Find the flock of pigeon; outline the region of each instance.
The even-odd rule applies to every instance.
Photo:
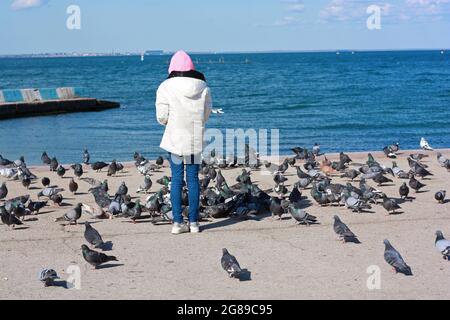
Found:
[[[256,152],[246,145],[245,158],[217,156],[215,150],[203,157],[201,168],[201,203],[200,216],[201,220],[225,218],[258,220],[269,212],[273,219],[282,219],[283,215],[289,215],[300,225],[310,226],[319,223],[317,218],[307,212],[308,202],[302,193],[309,188],[311,197],[319,206],[345,206],[353,212],[362,213],[380,204],[388,214],[398,214],[401,208],[397,201],[377,189],[388,183],[392,183],[394,178],[408,180],[398,189],[401,199],[413,201],[409,190],[419,191],[426,186],[419,180],[433,175],[422,161],[428,154],[411,154],[408,160],[410,169],[402,170],[394,161],[392,167],[382,166],[370,153],[366,164],[355,164],[348,155],[341,153],[338,161],[332,162],[322,153],[317,143],[310,151],[303,148],[292,148],[294,155],[286,159],[279,165],[261,160]],[[165,160],[162,156],[155,161],[150,161],[137,151],[134,155],[135,168],[143,175],[143,185],[135,192],[149,194],[144,204],[139,199],[134,202],[124,181],[113,196],[109,195],[108,180],[98,181],[86,176],[87,165],[94,171],[107,170],[108,177],[113,177],[125,167],[117,161],[91,163],[89,151],[84,150],[81,163],[65,168],[55,157],[50,158],[45,151],[41,156],[42,163],[62,178],[72,169],[74,178],[70,178],[69,191],[76,195],[79,183],[89,184],[93,205],[79,203],[55,221],[76,224],[84,213],[93,219],[125,218],[133,222],[142,219],[151,219],[152,224],[171,223],[173,218],[170,197],[171,177],[165,176],[155,182],[161,187],[155,192],[150,192],[153,185],[151,176],[164,166]],[[22,225],[28,215],[36,215],[51,202],[56,206],[60,206],[63,200],[61,193],[65,189],[52,185],[49,178],[43,176],[41,180],[42,188],[36,201],[26,195],[7,200],[8,192],[6,182],[0,185],[0,213],[2,223],[13,228],[17,225]],[[95,250],[107,251],[109,246],[103,240],[99,232],[86,221],[84,237],[89,245],[81,245],[82,257],[95,268],[111,261],[119,261],[116,257]],[[28,190],[33,180],[39,179],[28,168],[23,157],[13,162],[0,156],[0,176],[20,183]],[[385,260],[397,272],[412,276],[412,270],[389,241],[385,240]],[[227,249],[223,249],[222,266],[231,277],[242,279],[244,273],[235,257],[230,254]],[[334,231],[343,243],[350,242],[359,243],[358,238],[338,216],[334,216]],[[258,185],[252,182],[252,171],[266,170],[273,177],[274,187],[269,190],[261,190]],[[443,233],[437,230],[435,245],[446,261],[450,259],[450,241],[445,239]],[[39,274],[39,279],[47,286],[59,277],[53,269],[44,269]],[[234,168],[243,169],[233,185],[229,185],[222,172]],[[296,168],[298,179],[290,191],[285,184],[288,180],[284,174],[291,167]],[[400,148],[398,143],[384,148],[387,157],[395,159]],[[439,164],[450,172],[450,160],[438,152],[437,157]],[[186,219],[189,205],[188,191],[184,186],[182,200]],[[445,203],[446,192],[442,190],[434,194],[438,203]],[[333,174],[349,180],[347,184],[332,183]],[[432,151],[430,145],[422,138],[421,149]],[[377,188],[369,186],[369,179],[377,184]],[[359,186],[351,184],[355,179],[359,179]],[[323,156],[323,162],[317,162],[318,156]],[[297,164],[304,160],[303,168]]]

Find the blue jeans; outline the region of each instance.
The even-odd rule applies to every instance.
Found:
[[[200,189],[199,176],[200,164],[194,160],[197,160],[195,156],[186,157],[189,159],[187,159],[169,153],[169,159],[172,173],[171,188],[171,198],[173,214],[175,223],[183,223],[184,221],[182,214],[182,190],[184,183],[184,172],[186,167],[187,184],[189,199],[189,220],[192,224],[198,222],[199,216]]]

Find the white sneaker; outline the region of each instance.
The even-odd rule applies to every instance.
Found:
[[[198,222],[196,223],[190,223],[190,232],[193,233],[200,233],[200,226]]]
[[[170,232],[174,235],[177,235],[187,233],[191,232],[190,231],[189,226],[185,224],[174,223],[173,227],[172,228],[172,232]]]

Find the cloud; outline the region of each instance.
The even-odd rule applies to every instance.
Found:
[[[390,3],[375,3],[371,1],[363,0],[331,0],[325,8],[320,11],[319,15],[320,21],[324,22],[335,21],[339,21],[343,22],[347,21],[358,20],[367,17],[367,8],[371,5],[378,5],[381,9],[382,15],[386,16],[390,15],[394,6]]]
[[[23,10],[31,8],[38,7],[45,5],[49,0],[13,0],[11,7],[14,10]]]
[[[286,4],[287,8],[288,11],[295,12],[303,12],[305,8],[305,6],[303,0],[281,0],[282,3]]]
[[[299,22],[299,18],[294,17],[290,16],[286,16],[281,19],[275,22],[274,22],[273,26],[279,27],[295,25],[296,24]]]
[[[322,22],[329,22],[333,21],[344,22],[351,22],[357,20],[365,19],[367,15],[366,11],[369,5],[380,5],[382,17],[389,22],[402,22],[421,21],[419,22],[435,21],[441,19],[446,15],[450,15],[450,0],[389,0],[392,2],[380,2],[364,0],[332,0],[319,12],[319,20]]]

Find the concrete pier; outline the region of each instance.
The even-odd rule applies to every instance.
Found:
[[[34,89],[12,90],[0,90],[0,120],[24,117],[41,116],[68,113],[82,112],[101,111],[120,107],[119,103],[89,98],[80,97],[75,88],[58,88],[56,89]]]

